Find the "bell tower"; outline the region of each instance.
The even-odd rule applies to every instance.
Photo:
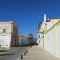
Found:
[[[44,23],[46,23],[46,14],[44,14]]]

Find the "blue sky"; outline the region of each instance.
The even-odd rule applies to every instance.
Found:
[[[20,34],[24,34],[28,35],[29,33],[33,33],[36,38],[37,35],[37,29],[39,22],[42,22],[43,20],[43,16],[45,12],[47,14],[47,18],[60,18],[60,0],[0,0],[0,21],[7,21],[14,20],[18,25],[18,30]]]

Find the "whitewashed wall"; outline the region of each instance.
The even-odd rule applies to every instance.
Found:
[[[12,46],[17,46],[17,39],[18,29],[16,24],[14,24],[16,23],[12,21],[8,21],[6,22],[0,22],[0,47],[8,47],[8,48]],[[12,39],[12,43],[11,41]],[[13,42],[13,40],[14,40],[14,41]],[[10,46],[10,44],[11,44],[11,45]]]
[[[9,48],[10,46],[11,40],[11,36],[0,36],[0,47],[3,48],[1,47],[5,47]]]
[[[37,43],[39,47],[40,45],[40,36],[39,38],[40,34],[41,33],[38,33],[37,38]]]
[[[58,25],[57,26],[57,37],[56,48],[56,55],[59,59],[60,57],[60,24]]]
[[[40,47],[43,48],[44,48],[44,39],[45,38],[41,37],[40,42]]]
[[[11,33],[12,29],[11,22],[0,22],[0,47],[3,48],[1,47],[9,48],[11,45],[10,46],[11,42]],[[4,34],[3,29],[6,29],[6,32]]]
[[[42,46],[44,44],[44,49],[46,50],[57,57],[60,58],[60,19],[52,19],[48,22],[45,23],[47,23],[46,28],[47,26],[46,30],[47,30],[49,31],[45,34],[44,35],[44,43],[42,38],[41,36],[40,40],[40,45]],[[41,31],[39,32],[41,32],[45,29],[42,29],[44,26],[40,26],[43,27],[39,30],[43,30]],[[44,25],[43,23],[42,25]],[[43,43],[42,44],[42,42],[43,42]]]
[[[45,37],[44,40],[44,49],[45,49],[51,53],[54,54],[54,34],[53,30],[51,30],[47,33],[46,34],[44,37]]]
[[[56,28],[53,29],[48,32],[45,36],[44,45],[44,49],[46,50],[57,57],[60,58],[60,45],[59,47],[60,43],[60,24],[56,25]],[[55,49],[55,53],[54,54],[54,49]],[[55,36],[53,35],[55,34]],[[55,33],[54,32],[55,30]],[[54,43],[55,43],[55,44],[54,45]],[[55,48],[54,48],[54,47],[55,47]]]

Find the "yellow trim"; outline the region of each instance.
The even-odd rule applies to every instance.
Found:
[[[55,24],[54,31],[54,54],[56,57],[56,43],[57,39],[56,30],[56,26]]]
[[[48,30],[44,30],[44,32],[45,34],[55,27],[56,24],[57,26],[60,22],[60,20],[49,29]]]

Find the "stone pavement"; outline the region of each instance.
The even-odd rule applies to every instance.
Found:
[[[17,54],[17,52],[21,54],[23,54],[21,53],[25,51],[23,50],[25,50],[29,47],[11,47],[11,49],[7,50],[0,50],[0,56],[9,55]]]
[[[60,60],[60,59],[57,58],[48,52],[41,48],[37,46],[32,46],[28,51],[28,53],[22,57],[24,58],[20,60]]]

